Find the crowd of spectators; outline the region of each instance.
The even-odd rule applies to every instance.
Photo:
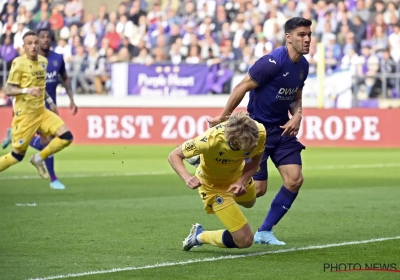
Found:
[[[400,60],[400,31],[399,18],[400,10],[398,1],[368,0],[328,0],[324,1],[308,0],[164,0],[157,1],[123,0],[115,10],[109,10],[107,6],[99,2],[97,13],[85,12],[82,0],[0,0],[0,27],[1,37],[0,58],[6,61],[8,69],[12,60],[22,52],[22,36],[26,31],[47,28],[53,31],[54,41],[53,49],[64,56],[74,91],[103,93],[109,86],[109,64],[115,62],[130,62],[150,65],[156,62],[170,61],[175,64],[190,63],[226,64],[237,72],[245,73],[255,60],[284,44],[285,37],[283,27],[286,20],[291,17],[300,16],[313,20],[313,35],[310,53],[306,57],[311,64],[310,75],[316,72],[315,64],[318,57],[317,42],[324,42],[327,71],[350,68],[360,76],[365,74],[371,78],[365,81],[366,89],[370,95],[377,79],[376,74],[380,71],[394,73]]]

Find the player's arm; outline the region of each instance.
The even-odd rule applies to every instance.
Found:
[[[257,171],[261,162],[263,154],[265,149],[266,137],[267,137],[265,127],[261,126],[260,128],[259,126],[259,136],[257,146],[254,151],[253,151],[255,155],[246,162],[243,170],[242,175],[238,182],[243,184],[244,186]]]
[[[63,58],[60,70],[61,82],[66,91],[67,94],[70,100],[70,108],[73,112],[73,114],[76,114],[78,110],[78,109],[74,101],[74,95],[72,90],[71,83],[66,70],[65,67],[65,63]]]
[[[5,89],[5,94],[10,97],[14,97],[16,96],[28,94],[34,96],[40,96],[40,88],[36,87],[28,88],[20,88],[20,86],[15,84],[7,83]]]
[[[23,70],[23,67],[21,63],[18,59],[15,59],[12,63],[12,64],[7,82],[5,89],[5,91],[6,95],[12,97],[20,95],[29,94],[35,96],[39,96],[40,94],[40,90],[38,87],[28,88],[22,88],[20,87],[22,74]]]
[[[237,107],[243,99],[246,93],[268,82],[275,77],[279,70],[279,66],[277,64],[276,59],[269,55],[266,55],[255,62],[241,82],[235,86],[221,115],[218,117],[209,120],[210,126],[214,126],[219,123],[227,120],[232,113]]]
[[[197,183],[200,183],[200,184],[196,184],[195,182],[191,182],[191,180],[195,180],[195,178],[192,179],[193,176],[188,172],[185,166],[183,161],[185,158],[185,156],[182,151],[182,147],[180,146],[179,146],[170,153],[168,157],[168,160],[170,164],[174,170],[186,183],[189,187],[193,189],[200,186],[201,184],[200,180]]]
[[[46,102],[50,105],[55,103],[54,102],[53,100],[46,90],[45,91],[45,98]]]
[[[232,92],[222,113],[220,117],[221,122],[226,121],[232,113],[242,101],[246,93],[251,90],[255,89],[258,85],[253,79],[248,72],[246,75],[240,83],[235,86]]]
[[[74,102],[74,95],[72,91],[71,82],[66,72],[65,71],[63,75],[61,75],[61,82],[66,91],[67,94],[71,102]]]
[[[7,96],[15,96],[19,95],[26,94],[26,92],[24,93],[23,89],[19,87],[19,85],[7,83],[5,88],[5,92]]]
[[[209,123],[209,127],[213,127],[218,124],[227,120],[232,113],[237,107],[243,99],[246,93],[251,90],[256,88],[258,85],[252,78],[249,74],[248,72],[246,75],[240,83],[235,86],[231,94],[223,111],[220,116],[212,118],[207,120]]]
[[[208,143],[201,140],[203,139],[207,139],[204,134],[192,139],[188,140],[180,146],[171,152],[168,157],[168,161],[174,170],[186,183],[186,185],[192,189],[194,189],[198,187],[202,184],[200,180],[196,177],[191,175],[187,170],[184,164],[183,160],[186,158],[190,158],[197,155],[201,154],[208,149]]]
[[[45,89],[45,99],[48,104],[49,104],[50,108],[51,111],[58,115],[58,109],[56,105],[51,97]]]
[[[292,118],[283,126],[279,127],[283,129],[282,136],[287,135],[291,136],[295,136],[297,135],[300,128],[301,123],[302,119],[302,92],[303,88],[301,88],[296,93],[295,98],[291,105],[290,106],[289,110],[292,116]],[[303,87],[304,87],[308,74],[308,64],[305,70],[306,74],[303,83]]]
[[[261,162],[263,153],[256,155],[250,159],[246,162],[243,170],[242,175],[238,181],[238,183],[245,185],[250,179],[257,171]]]
[[[294,101],[290,106],[290,112],[293,117],[297,117],[301,119],[302,117],[302,89],[298,90],[295,96],[295,100]]]

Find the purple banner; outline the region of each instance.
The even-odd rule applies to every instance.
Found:
[[[138,64],[130,64],[128,70],[128,95],[155,96],[182,96],[202,94],[206,94],[210,92],[221,93],[223,85],[232,77],[233,73],[228,69],[220,69],[219,65],[208,66],[204,64],[164,65],[159,64],[147,66]]]
[[[155,96],[182,96],[198,94],[204,94],[208,93],[206,82],[209,70],[207,65],[152,65],[148,66],[135,64],[130,64],[128,71],[128,95]]]

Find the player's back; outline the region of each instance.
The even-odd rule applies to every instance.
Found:
[[[62,55],[57,53],[53,51],[49,51],[48,55],[47,56],[48,63],[46,81],[46,89],[50,96],[55,102],[56,100],[56,90],[59,83],[59,75],[63,75],[65,72],[65,64]]]
[[[253,151],[234,150],[225,136],[224,133],[227,122],[224,122],[206,131],[202,136],[201,142],[206,145],[206,149],[202,149],[201,158],[201,163],[197,170],[197,174],[205,179],[208,185],[212,185],[213,187],[226,186],[235,182],[238,180],[242,173],[244,165],[244,159],[253,157],[254,155],[261,154],[264,149],[266,138],[266,132],[264,126],[256,121],[260,133],[257,146]]]
[[[249,73],[251,77],[259,86],[250,92],[250,99],[248,109],[251,117],[256,120],[265,124],[274,125],[283,125],[289,120],[288,111],[292,102],[294,101],[297,91],[303,88],[305,80],[308,74],[309,64],[303,56],[297,63],[292,61],[287,51],[286,47],[282,46],[274,50],[269,54],[261,58],[250,68]]]
[[[45,108],[44,99],[45,95],[46,79],[47,59],[39,54],[37,61],[29,59],[25,54],[14,59],[12,63],[12,67],[10,73],[7,83],[19,86],[21,88],[26,88],[39,87],[41,96],[36,97],[26,94],[16,96],[14,110],[16,115],[21,115],[25,114],[29,115],[42,113]]]

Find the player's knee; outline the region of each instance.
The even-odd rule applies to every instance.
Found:
[[[41,135],[40,138],[40,143],[42,146],[46,146],[51,140],[51,138],[49,137],[47,137],[43,135]]]
[[[253,235],[247,234],[238,240],[235,240],[236,245],[237,247],[242,249],[251,247],[253,243]]]
[[[238,202],[238,204],[245,208],[251,208],[255,205],[256,201],[256,199],[251,200],[253,201],[242,202]]]
[[[13,157],[19,162],[23,160],[25,156],[25,154],[21,153],[15,153],[13,150],[11,153],[12,157]]]
[[[60,139],[65,141],[65,146],[67,146],[71,144],[73,140],[73,136],[71,132],[69,131],[68,131],[64,133],[60,136],[59,137]]]
[[[303,175],[300,173],[296,175],[294,174],[292,175],[286,180],[285,185],[289,190],[294,191],[298,191],[301,187],[304,181]]]
[[[267,181],[255,181],[256,192],[256,196],[257,198],[265,195],[267,191]]]

